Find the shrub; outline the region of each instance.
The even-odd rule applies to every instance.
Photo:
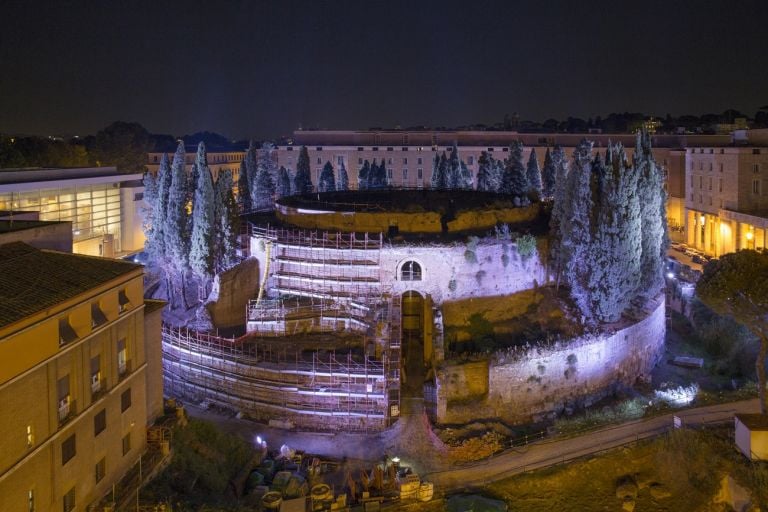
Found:
[[[517,251],[521,258],[526,259],[534,254],[536,250],[536,239],[531,235],[526,234],[519,237],[516,241],[517,247]]]

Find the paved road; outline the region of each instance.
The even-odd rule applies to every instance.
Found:
[[[660,434],[671,428],[675,414],[681,418],[683,424],[694,425],[730,421],[735,413],[746,413],[759,412],[759,403],[757,399],[685,410],[648,419],[634,421],[589,432],[573,438],[544,440],[523,448],[513,449],[475,465],[428,473],[420,476],[426,480],[433,482],[437,488],[444,492],[449,492],[476,489],[493,481],[500,480],[524,472],[545,467]]]

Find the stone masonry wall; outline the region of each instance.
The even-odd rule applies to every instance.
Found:
[[[603,397],[620,385],[632,385],[639,379],[646,379],[663,353],[666,326],[664,301],[661,297],[645,317],[633,324],[604,335],[586,337],[558,343],[550,347],[532,347],[496,356],[488,365],[487,374],[482,374],[476,364],[442,364],[436,375],[438,423],[463,423],[483,419],[497,418],[510,423],[520,423],[539,419],[570,406],[586,406]],[[461,383],[470,380],[487,379],[487,392],[484,396],[473,395],[474,400],[467,404],[467,386]],[[473,385],[470,389],[482,389],[482,385]]]

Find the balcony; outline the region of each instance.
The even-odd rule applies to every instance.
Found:
[[[122,380],[128,375],[129,375],[132,370],[132,360],[118,360],[118,375],[120,380]]]
[[[106,389],[106,385],[104,380],[101,376],[101,372],[92,375],[91,385],[92,397],[92,401],[96,401],[103,393]]]

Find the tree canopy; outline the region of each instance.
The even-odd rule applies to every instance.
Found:
[[[756,367],[758,379],[758,388],[762,414],[768,413],[768,404],[766,400],[766,372],[765,363],[768,356],[768,251],[741,250],[734,253],[727,254],[705,265],[702,277],[697,281],[696,292],[699,299],[718,314],[732,317],[737,322],[743,325],[759,338],[761,344]]]

